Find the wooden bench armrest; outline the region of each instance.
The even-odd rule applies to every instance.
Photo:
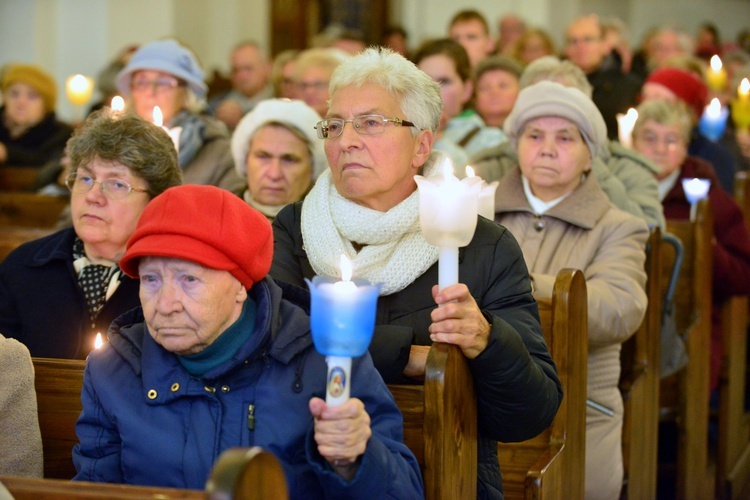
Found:
[[[275,456],[259,447],[250,448],[233,448],[225,451],[214,466],[209,480],[206,486],[206,498],[218,500],[229,499],[242,499],[285,500],[289,498],[285,475],[282,465]]]
[[[70,499],[93,499],[104,498],[112,500],[158,499],[162,500],[175,499],[205,499],[204,491],[169,488],[124,485],[118,484],[71,481],[56,479],[47,479],[0,476],[0,481],[9,491],[15,500],[47,500]]]

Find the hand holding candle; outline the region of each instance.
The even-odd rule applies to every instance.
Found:
[[[312,281],[306,279],[311,295],[311,308],[310,317],[314,345],[319,352],[327,357],[328,369],[326,403],[332,406],[338,406],[346,402],[349,398],[351,379],[351,358],[364,355],[369,347],[375,324],[375,316],[379,285],[372,285],[366,282],[351,282],[352,269],[351,263],[343,254],[341,260],[342,280],[338,281],[319,276],[314,277]]]

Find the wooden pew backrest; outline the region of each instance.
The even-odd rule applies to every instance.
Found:
[[[58,221],[61,214],[70,201],[66,198],[62,197],[41,195],[33,193],[15,192],[0,192],[0,227],[22,227],[53,228]]]
[[[533,439],[519,443],[502,443],[497,447],[503,479],[505,499],[524,498],[548,499],[555,498],[584,498],[585,448],[585,429],[587,382],[587,299],[585,279],[580,270],[563,269],[557,275],[552,300],[539,300],[540,320],[548,347],[556,364],[564,393],[563,401],[550,428]]]
[[[0,169],[0,191],[34,191],[37,181],[38,175],[40,168],[32,167],[2,166]]]

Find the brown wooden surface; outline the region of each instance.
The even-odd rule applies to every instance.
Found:
[[[0,263],[12,251],[23,243],[41,238],[54,232],[54,229],[50,228],[9,227],[4,227],[0,229]]]
[[[285,475],[282,465],[274,455],[257,447],[250,448],[233,448],[225,451],[214,466],[209,480],[206,485],[206,498],[225,499],[242,499],[285,500],[289,498]]]
[[[715,465],[710,462],[708,452],[709,392],[711,315],[712,257],[711,243],[713,234],[712,215],[708,199],[699,202],[695,223],[679,220],[667,220],[667,231],[678,237],[683,243],[684,257],[674,300],[675,315],[678,331],[685,332],[689,361],[687,366],[677,374],[662,380],[660,390],[660,410],[662,419],[675,422],[678,433],[676,475],[676,498],[693,499],[713,498],[715,479]],[[663,244],[663,273],[668,273],[672,266],[674,257]]]
[[[539,305],[541,324],[549,349],[556,364],[564,393],[562,404],[550,428],[535,438],[521,443],[501,443],[498,448],[505,498],[567,499],[584,497],[585,455],[585,415],[587,387],[587,297],[585,279],[580,270],[563,269],[558,273],[551,301],[540,300]]]
[[[0,192],[0,228],[9,227],[19,227],[52,228],[57,222],[63,209],[68,205],[69,200],[63,197],[40,195],[34,193],[12,192]]]
[[[0,191],[34,191],[40,168],[34,167],[25,167],[3,166],[0,169]]]
[[[71,500],[77,499],[86,500],[96,499],[119,500],[152,499],[157,500],[180,499],[206,499],[205,492],[198,490],[184,490],[178,489],[123,485],[106,483],[74,482],[57,479],[38,479],[4,476],[0,476],[0,480],[10,492],[16,500],[56,500],[60,499]]]
[[[648,307],[643,322],[637,331],[622,347],[620,389],[623,397],[624,409],[622,442],[624,467],[624,498],[635,500],[656,498],[659,407],[659,387],[660,383],[659,364],[660,338],[662,307],[662,290],[668,282],[663,281],[661,261],[661,231],[657,228],[652,230],[648,241],[646,267],[647,278],[646,289],[648,300]]]
[[[44,478],[71,479],[76,473],[72,460],[72,449],[78,442],[75,431],[75,424],[82,410],[81,394],[85,361],[39,358],[32,358],[35,371],[35,382],[40,428],[42,436],[44,459]]]
[[[748,297],[732,297],[722,308],[723,357],[719,383],[720,404],[718,415],[719,437],[717,456],[717,497],[730,499],[739,498],[750,485],[750,412],[745,411],[745,398],[747,378]],[[750,227],[750,176],[745,170],[735,174],[734,195],[735,200],[743,212],[746,226]]]
[[[476,398],[468,362],[456,346],[435,343],[430,350],[427,361],[424,385],[388,385],[404,417],[404,442],[414,453],[421,467],[427,499],[476,498],[477,464],[477,429]]]

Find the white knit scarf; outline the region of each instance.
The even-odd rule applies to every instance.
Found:
[[[417,189],[402,202],[386,212],[380,212],[357,204],[341,196],[332,183],[330,170],[326,170],[318,179],[303,203],[301,218],[301,228],[305,250],[313,268],[318,275],[329,277],[340,277],[340,255],[344,254],[352,261],[353,277],[381,284],[380,295],[388,295],[404,289],[436,262],[439,254],[438,248],[427,243],[420,230],[419,217],[419,194]],[[428,176],[434,173],[434,160],[432,156],[425,165],[423,175]],[[352,241],[364,246],[358,253],[354,247]]]

